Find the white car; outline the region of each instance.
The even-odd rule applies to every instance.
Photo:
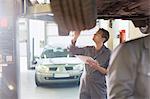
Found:
[[[84,66],[85,64],[79,59],[75,57],[69,55],[69,53],[66,49],[58,47],[48,47],[50,48],[45,48],[42,53],[39,60],[37,62],[35,69],[36,69],[35,76],[35,82],[37,86],[43,85],[43,84],[60,83],[77,82],[79,85],[81,75],[83,71]]]

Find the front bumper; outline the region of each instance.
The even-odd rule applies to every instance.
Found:
[[[66,83],[79,82],[80,80],[80,76],[81,78],[82,70],[81,72],[77,72],[65,73],[67,72],[63,73],[56,73],[58,72],[54,73],[55,72],[51,73],[42,73],[36,72],[36,76],[38,81],[39,82],[43,84],[58,83]]]

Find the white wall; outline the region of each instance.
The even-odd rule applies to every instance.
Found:
[[[70,32],[69,36],[59,36],[58,33],[58,29],[57,24],[53,23],[55,22],[51,22],[46,25],[47,43],[49,45],[56,45],[60,46],[65,47],[69,46],[71,42],[73,32]],[[98,29],[98,26],[94,27],[93,29],[81,31],[81,33],[80,37],[79,37],[77,42],[77,46],[81,47],[89,45],[93,45],[94,44],[92,39],[94,32],[95,34]]]
[[[24,42],[27,41],[28,33],[28,28],[27,19],[23,18],[20,18],[18,21],[18,28],[19,36],[19,40],[20,42]]]
[[[108,41],[105,45],[109,47],[111,49],[113,49],[120,44],[119,34],[121,30],[125,30],[126,32],[126,41],[142,36],[144,35],[140,33],[139,29],[134,27],[133,23],[131,21],[119,19],[115,20],[112,20],[112,28],[110,27],[110,23],[111,24],[109,20],[104,20],[102,19],[97,21],[97,26],[95,28],[88,30],[83,31],[81,32],[81,36],[79,38],[77,42],[77,46],[81,47],[89,45],[94,45],[94,43],[92,39],[93,35],[98,29],[99,28],[103,28],[109,31],[110,35],[110,37]],[[72,31],[69,36],[58,36],[58,29],[56,24],[52,22],[52,23],[47,24],[47,30],[46,28],[47,34],[47,38],[48,44],[56,45],[56,44],[60,45],[65,46],[65,47],[69,45],[72,37]]]
[[[129,38],[130,40],[133,39],[141,37],[146,35],[147,34],[142,34],[139,29],[140,28],[136,28],[131,20],[130,22],[129,20],[129,29],[130,33],[129,34]]]
[[[127,20],[116,19],[118,20],[114,20],[112,24],[114,25],[112,27],[113,31],[112,29],[113,35],[113,49],[117,46],[119,46],[117,45],[121,43],[120,42],[119,35],[121,30],[125,30],[126,34],[126,41],[130,39],[129,38],[128,36],[130,32],[129,29],[129,21]]]
[[[39,56],[41,54],[44,44],[43,44],[45,40],[45,22],[40,20],[31,20],[30,18],[29,23],[29,31],[30,37],[29,35],[30,39],[30,49],[31,53],[33,53],[32,50],[32,43],[34,37],[34,56]]]
[[[25,18],[19,18],[17,22],[18,29],[17,27],[19,38],[19,51],[20,51],[19,55],[22,57],[27,57],[27,46],[28,32],[28,20]]]

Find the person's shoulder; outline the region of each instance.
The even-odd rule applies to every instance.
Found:
[[[111,55],[112,52],[108,47],[107,48],[104,44],[103,49],[105,52],[106,53],[109,55]]]
[[[138,55],[139,51],[140,51],[144,48],[145,44],[144,45],[145,41],[144,43],[145,38],[147,38],[147,36],[143,36],[145,37],[142,37],[130,40],[131,41],[127,41],[118,45],[118,47],[116,47],[114,51],[113,52],[113,53],[117,53],[121,55],[122,54],[128,54],[129,56],[129,52],[131,56],[131,54]]]
[[[111,51],[108,47],[107,47],[104,45],[103,48],[104,46],[105,50],[112,52]]]
[[[145,37],[141,37],[133,39],[132,39],[129,41],[125,42],[126,44],[133,43],[141,42]]]
[[[122,47],[126,47],[129,48],[127,47],[133,48],[134,48],[134,49],[143,45],[144,38],[145,39],[150,37],[150,36],[143,36],[145,37],[141,37],[134,39],[133,39],[124,43],[123,43]]]

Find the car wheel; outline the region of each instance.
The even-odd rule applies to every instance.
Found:
[[[139,27],[140,31],[145,34],[146,34],[150,33],[150,26],[148,25],[144,26],[146,27]]]
[[[144,18],[138,19],[133,19],[132,22],[134,23],[135,27],[139,27],[140,31],[145,34],[146,34],[150,33],[150,18],[148,17]]]
[[[35,74],[35,83],[38,87],[39,86],[42,84],[38,81],[37,77],[37,74]]]

